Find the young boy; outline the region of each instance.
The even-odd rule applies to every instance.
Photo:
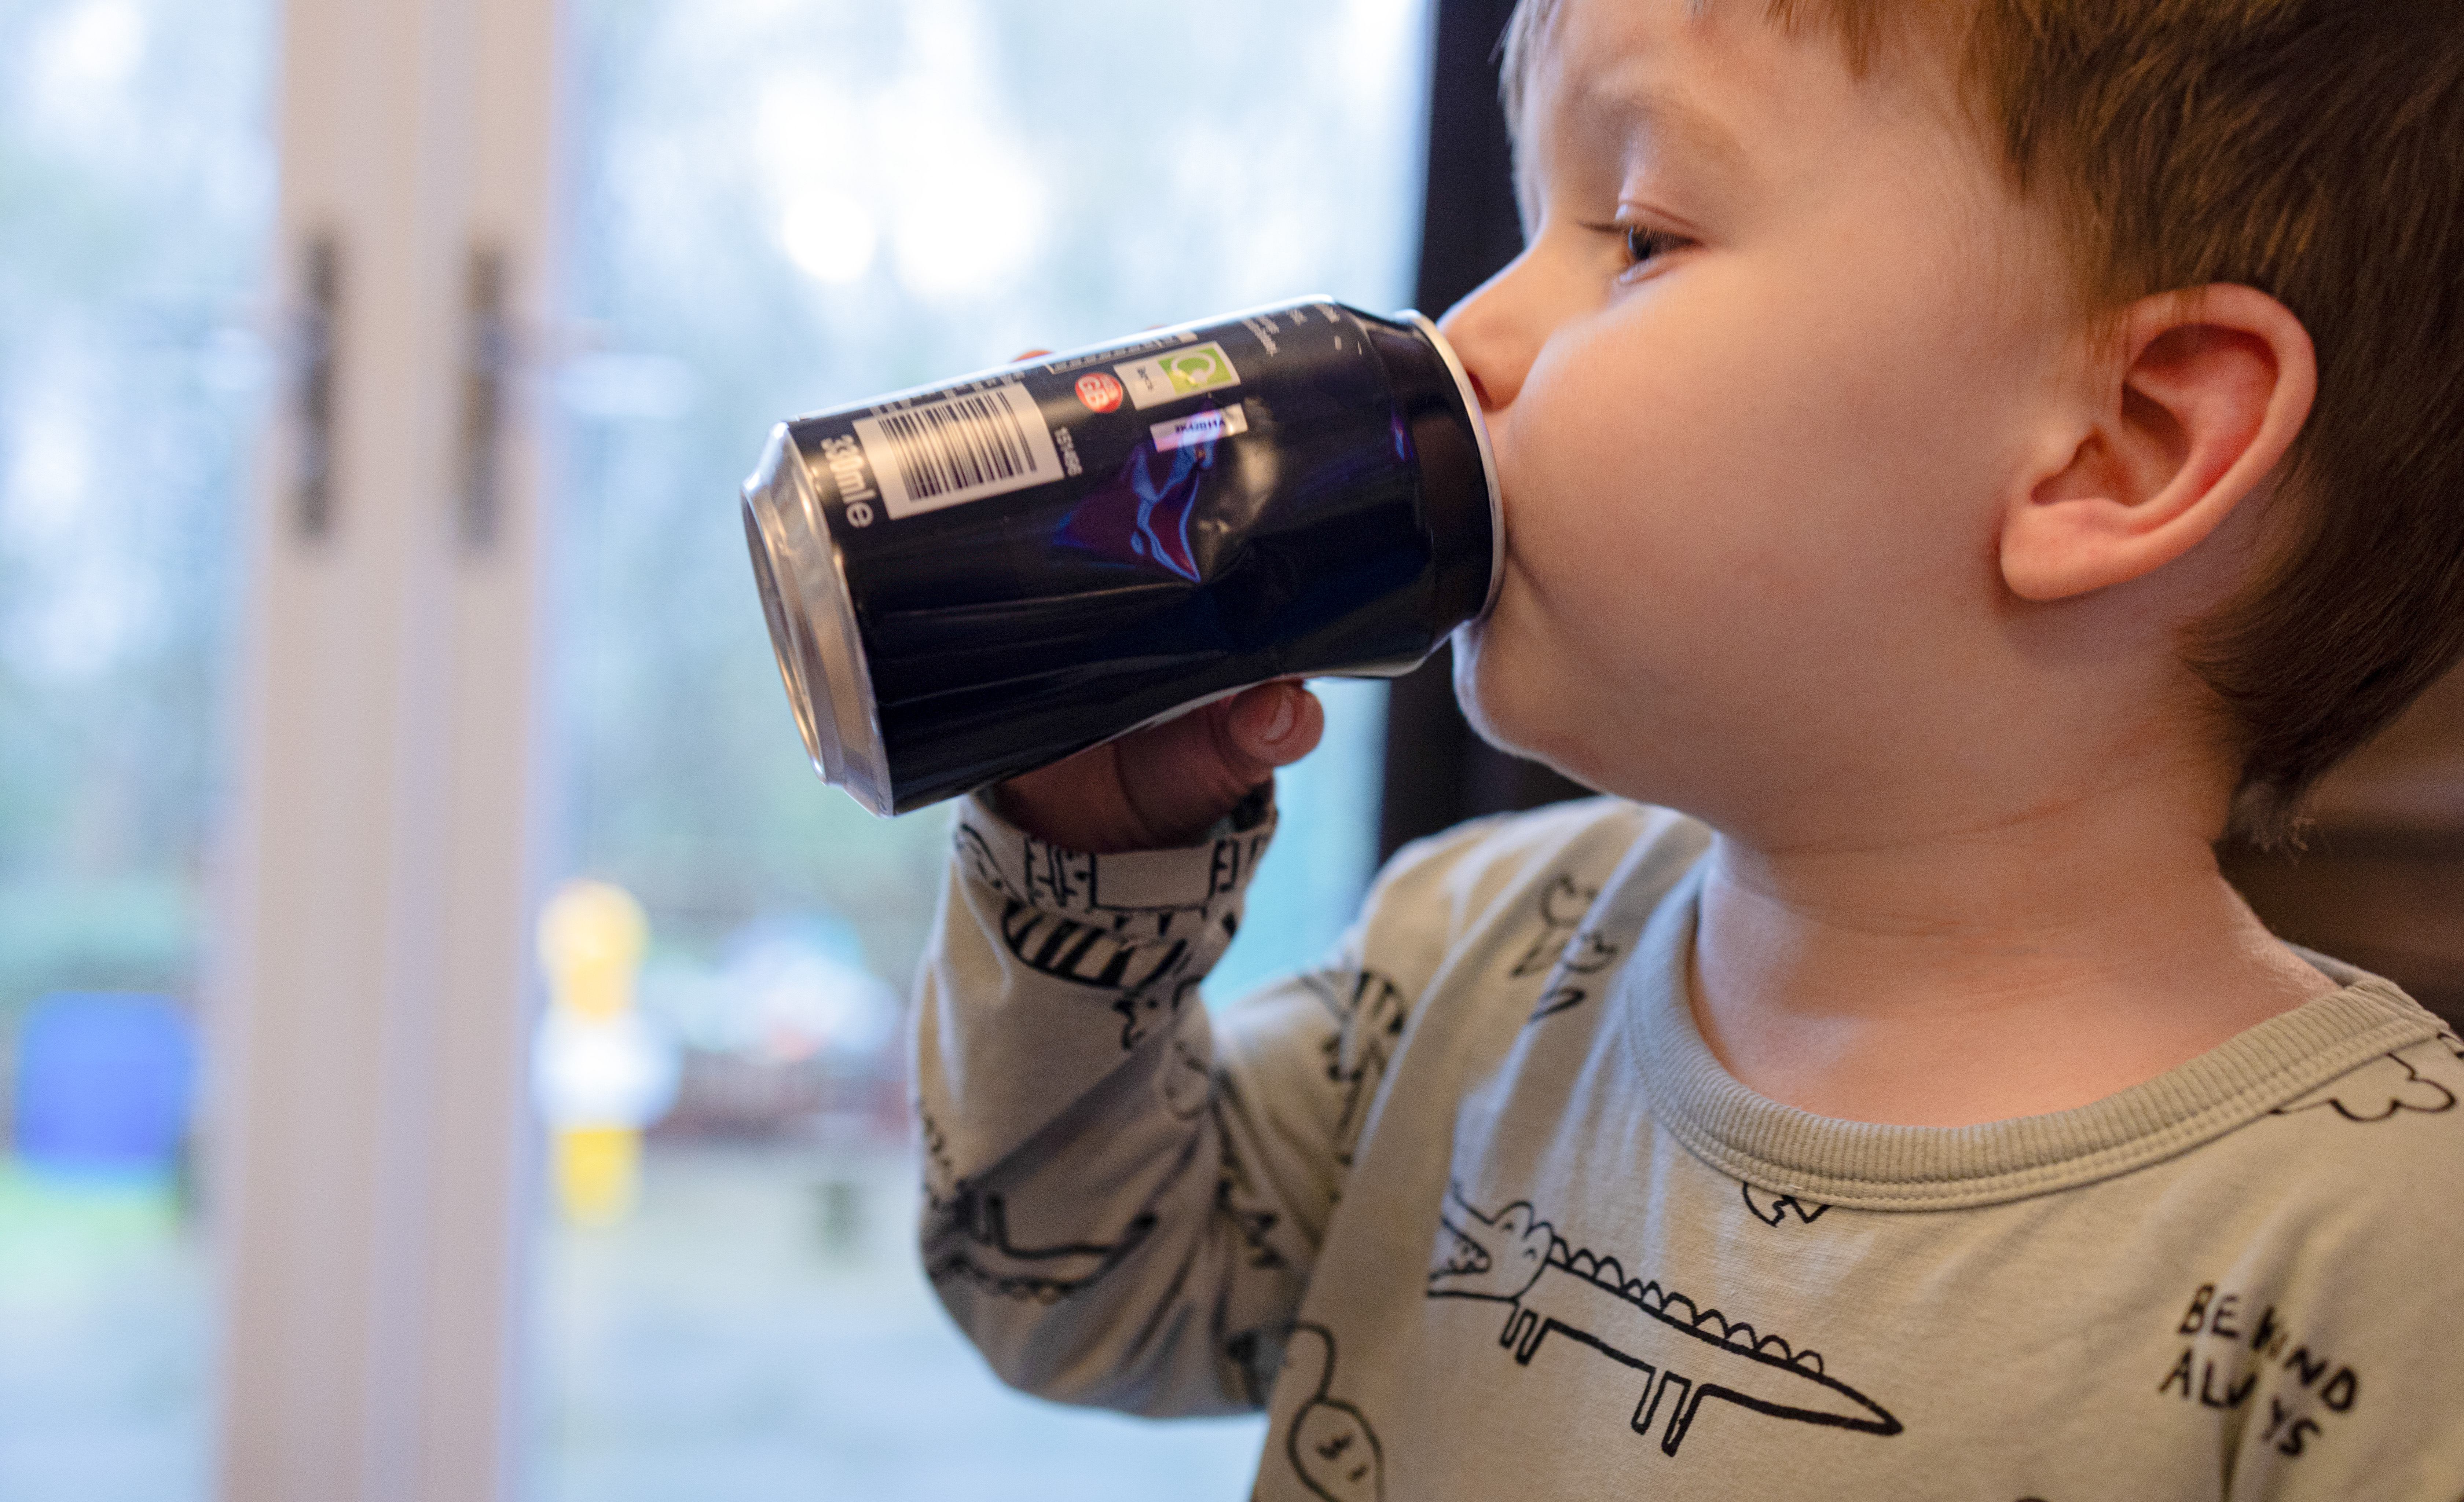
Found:
[[[2219,877],[2210,848],[2233,813],[2280,837],[2309,783],[2453,659],[2464,622],[2464,13],[2442,0],[1525,0],[1507,57],[1529,248],[1446,323],[1487,406],[1509,527],[1502,597],[1458,642],[1459,691],[1485,733],[1615,796],[1457,829],[1397,858],[1334,963],[1211,1018],[1192,999],[1272,824],[1255,785],[1315,740],[1315,706],[1278,684],[1013,783],[961,811],[955,872],[918,1010],[929,1270],[950,1309],[1007,1380],[1050,1396],[1154,1413],[1268,1410],[1260,1497],[2464,1498],[2464,1045],[2387,983],[2274,940]]]

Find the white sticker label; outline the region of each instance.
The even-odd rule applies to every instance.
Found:
[[[1135,407],[1142,409],[1241,384],[1239,374],[1220,344],[1211,342],[1155,358],[1123,364],[1113,366]]]
[[[1020,384],[1008,383],[983,390],[858,419],[851,425],[862,444],[891,519],[1057,481],[1064,474],[1049,429],[1033,396]]]
[[[1247,428],[1243,408],[1236,406],[1210,409],[1181,418],[1151,425],[1151,432],[1157,452],[1176,450],[1188,445],[1214,441],[1228,435],[1246,433]]]

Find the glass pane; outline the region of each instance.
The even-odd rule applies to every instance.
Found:
[[[855,1494],[1111,1497],[1246,1495],[1261,1429],[1249,1420],[1162,1425],[1045,1405],[1001,1389],[948,1325],[915,1267],[900,1015],[937,891],[947,810],[879,822],[812,777],[776,676],[735,513],[735,490],[778,418],[1139,328],[1317,291],[1387,311],[1405,301],[1416,258],[1427,21],[1423,0],[1266,0],[1235,8],[950,0],[886,6],[850,0],[584,0],[575,8],[581,104],[571,298],[588,348],[559,378],[571,436],[559,551],[568,868],[638,898],[576,888],[563,897],[643,946],[625,981],[593,978],[580,939],[561,949],[542,1068],[562,1210],[545,1251],[539,1491],[561,1501],[753,1496],[834,1485]],[[1286,825],[1215,994],[1308,961],[1336,938],[1373,862],[1382,684],[1329,684],[1329,743],[1284,784]]]
[[[274,204],[267,129],[273,16],[265,0],[16,0],[0,10],[0,1495],[12,1499],[173,1499],[204,1496],[209,1296],[190,1166],[207,835],[216,811],[245,471],[268,362],[250,311]]]

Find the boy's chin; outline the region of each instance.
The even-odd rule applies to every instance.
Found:
[[[1458,629],[1452,639],[1453,685],[1458,705],[1472,729],[1488,744],[1507,754],[1544,762],[1552,761],[1541,747],[1542,738],[1529,735],[1529,707],[1519,703],[1504,667],[1484,639],[1485,621],[1469,623]]]
[[[1480,679],[1485,657],[1484,628],[1486,620],[1476,620],[1457,628],[1450,638],[1452,685],[1458,707],[1474,731],[1488,744],[1510,750],[1500,738],[1491,714],[1491,696],[1484,693]]]
[[[1529,653],[1497,650],[1501,644],[1484,637],[1486,621],[1460,627],[1453,637],[1453,683],[1458,703],[1468,724],[1486,743],[1504,753],[1534,762],[1585,787],[1633,798],[1639,796],[1630,784],[1633,772],[1599,743],[1600,720],[1588,696],[1559,674],[1532,665]]]

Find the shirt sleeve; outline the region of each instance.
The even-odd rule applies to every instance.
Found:
[[[1237,931],[1244,887],[1273,830],[1265,800],[1190,849],[1096,855],[1027,837],[976,799],[962,804],[940,913],[918,984],[915,1081],[926,1170],[921,1239],[927,1271],[947,1309],[1005,1381],[1046,1397],[1154,1414],[1221,1413],[1262,1406],[1372,1089],[1372,1055],[1401,1028],[1410,999],[1400,984],[1359,965],[1357,927],[1327,967],[1270,987],[1215,1019],[1198,1000],[1198,985]]]

